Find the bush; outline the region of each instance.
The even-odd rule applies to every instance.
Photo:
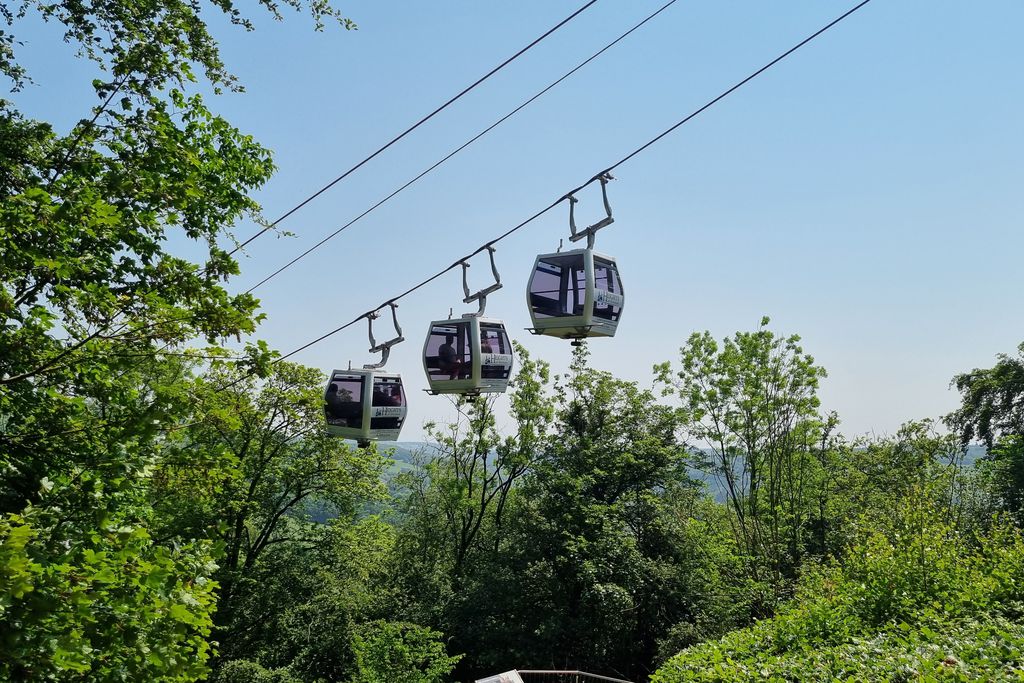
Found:
[[[444,644],[439,640],[442,634],[414,624],[378,621],[361,625],[353,636],[353,649],[355,653],[358,671],[352,683],[440,683],[448,676],[462,656],[447,657]]]
[[[215,675],[210,679],[210,683],[301,683],[300,679],[293,676],[285,669],[268,669],[255,662],[247,660],[232,660],[221,665]]]
[[[683,681],[816,681],[838,679],[899,681],[962,680],[1024,680],[1024,625],[1020,621],[1024,591],[1024,543],[1018,530],[998,524],[982,538],[967,538],[942,521],[940,512],[925,502],[926,496],[909,496],[893,518],[872,526],[864,524],[843,565],[812,568],[802,579],[797,596],[773,618],[715,641],[689,648],[667,662],[651,679],[653,683],[679,683]]]

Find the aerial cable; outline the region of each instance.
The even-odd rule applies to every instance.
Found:
[[[250,293],[286,270],[305,257],[378,208],[465,149],[571,76],[668,8],[679,0],[670,0],[661,7],[560,77],[471,138],[426,169],[336,230],[248,289],[244,293]]]
[[[326,333],[288,353],[277,358],[274,362],[282,361],[338,333],[370,316],[385,306],[394,306],[396,302],[437,279],[452,270],[461,266],[462,262],[488,249],[493,245],[511,235],[548,212],[564,201],[571,201],[574,195],[594,182],[600,182],[613,170],[627,162],[738,89],[841,22],[868,4],[872,0],[864,0],[855,6],[706,103],[619,160],[598,173],[581,185],[569,191],[525,220],[484,244],[470,254],[456,261],[447,267],[385,302],[376,308]]]
[[[630,153],[605,170],[606,173],[625,163],[709,108],[790,55],[869,3],[872,0],[864,0],[858,4],[765,65],[682,119],[640,147]]]
[[[385,144],[276,219],[235,247],[228,255],[234,254],[268,231],[272,229],[312,201],[412,132],[512,62],[535,46],[597,2],[599,0],[591,0],[574,12],[474,82]]]

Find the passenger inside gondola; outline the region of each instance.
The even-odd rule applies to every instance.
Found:
[[[431,381],[446,381],[470,378],[473,367],[473,354],[478,353],[479,347],[469,342],[472,336],[469,322],[451,322],[432,326],[424,350],[424,363]]]
[[[372,407],[399,407],[403,405],[400,386],[385,379],[375,381],[372,396]],[[371,418],[371,429],[400,429],[402,420],[400,416],[393,415],[384,415]]]
[[[480,329],[481,349],[482,354],[492,354],[491,356],[484,355],[481,366],[481,376],[485,379],[507,379],[511,370],[511,366],[507,359],[494,357],[493,354],[499,354],[505,356],[511,353],[507,336],[503,326],[491,323],[481,323]]]
[[[445,343],[438,348],[438,367],[444,373],[449,375],[449,379],[455,379],[460,375],[463,363],[454,346],[455,336],[448,333],[445,337]]]
[[[353,399],[353,394],[351,390],[344,388],[337,382],[331,382],[328,388],[325,400],[326,404],[325,408],[329,424],[344,427],[361,427],[361,406],[359,402]]]
[[[339,385],[332,382],[329,386],[326,398],[327,410],[329,417],[336,418],[341,418],[342,401],[339,395]]]

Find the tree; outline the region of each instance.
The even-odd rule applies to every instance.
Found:
[[[957,430],[965,445],[978,438],[990,448],[1004,435],[1024,435],[1024,344],[1020,345],[1016,358],[1002,353],[998,355],[998,361],[992,368],[976,369],[953,377],[952,384],[961,394],[961,407],[946,418],[951,427]]]
[[[500,590],[494,580],[507,570],[502,564],[509,531],[509,517],[514,514],[517,487],[533,465],[546,440],[553,416],[553,406],[548,392],[550,375],[547,362],[532,360],[526,349],[516,344],[519,369],[510,384],[509,400],[516,429],[512,435],[500,436],[495,426],[492,397],[455,400],[456,421],[446,425],[430,425],[429,431],[438,444],[432,458],[401,479],[405,490],[398,521],[396,592],[403,603],[397,606],[403,618],[436,627],[452,637],[454,650],[480,654],[502,639],[503,631],[492,629],[492,608]],[[477,660],[468,657],[462,666],[476,671]]]
[[[269,376],[262,380],[232,365],[217,365],[199,381],[195,394],[200,412],[191,426],[176,433],[176,441],[166,446],[167,452],[157,472],[154,494],[155,506],[163,514],[165,534],[183,538],[213,538],[223,545],[224,551],[216,577],[220,585],[217,621],[222,630],[218,636],[226,653],[239,651],[231,641],[235,632],[252,633],[260,624],[236,623],[234,604],[239,594],[259,589],[253,579],[260,559],[269,548],[282,544],[318,544],[318,530],[303,523],[305,507],[314,502],[331,514],[351,522],[362,503],[384,495],[380,477],[385,461],[375,450],[351,449],[344,441],[328,436],[323,428],[322,374],[317,370],[281,361],[271,367]],[[250,615],[260,621],[263,615]]]
[[[678,414],[651,392],[589,367],[586,346],[577,348],[569,375],[559,383],[556,418],[552,433],[521,488],[511,534],[489,594],[491,623],[499,625],[486,637],[492,665],[514,660],[522,667],[583,669],[623,676],[639,676],[651,670],[659,642],[680,622],[695,622],[712,590],[702,590],[699,577],[717,574],[708,566],[717,553],[706,553],[681,517],[684,501],[696,496],[697,484],[689,479],[683,462],[684,448],[677,438]]]
[[[355,647],[358,671],[352,683],[390,683],[394,681],[405,681],[409,683],[443,683],[462,656],[449,657],[445,652],[444,644],[439,640],[442,634],[414,624],[383,622],[365,624],[355,635]]]
[[[207,107],[197,92],[201,78],[216,91],[239,87],[222,62],[205,18],[210,9],[249,29],[248,20],[231,2],[116,3],[109,0],[63,1],[0,8],[11,30],[0,32],[0,70],[16,91],[33,77],[17,61],[19,22],[32,11],[65,27],[65,39],[96,64],[96,106],[67,133],[23,116],[13,99],[0,100],[0,520],[5,550],[18,558],[17,580],[0,584],[0,630],[19,643],[5,650],[4,671],[11,679],[106,680],[115,674],[144,680],[194,680],[204,676],[210,649],[205,640],[213,607],[212,548],[202,543],[163,545],[150,531],[157,525],[147,493],[167,434],[179,429],[191,409],[193,356],[225,355],[218,343],[254,330],[260,318],[254,296],[229,294],[223,284],[239,267],[223,245],[236,221],[259,213],[251,194],[274,170],[269,152]],[[201,265],[172,254],[166,246],[172,233],[208,248]],[[251,345],[246,353],[249,369],[264,371],[270,356],[265,346]],[[318,22],[338,15],[327,3],[307,3]],[[184,348],[193,339],[205,340],[211,347],[198,355]],[[266,0],[260,4],[276,16],[277,4]]]
[[[992,512],[1007,512],[1021,524],[1024,519],[1024,432],[1024,344],[1020,344],[1016,358],[1002,353],[993,368],[977,369],[956,376],[951,382],[961,394],[961,407],[945,418],[947,424],[959,434],[962,445],[966,446],[976,439],[982,440],[988,450],[978,464],[981,481],[988,498],[988,506]]]
[[[826,373],[799,345],[799,336],[779,337],[766,328],[770,320],[766,316],[756,332],[740,332],[718,344],[708,332],[693,334],[680,352],[680,369],[673,374],[669,362],[654,366],[659,381],[682,398],[681,413],[686,432],[701,446],[692,451],[697,467],[717,477],[723,485],[736,520],[736,533],[751,560],[750,569],[753,578],[768,581],[777,597],[798,566],[805,542],[810,487],[836,421],[834,417],[824,418],[818,414],[817,386]]]

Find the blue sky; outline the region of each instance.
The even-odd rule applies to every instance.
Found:
[[[690,333],[707,329],[717,337],[754,328],[764,314],[778,333],[796,333],[829,374],[820,391],[825,409],[838,411],[846,434],[891,433],[907,419],[942,415],[957,404],[948,382],[955,373],[986,365],[1024,340],[1021,298],[1024,198],[1023,2],[877,1],[619,169],[609,191],[617,221],[598,237],[598,249],[618,258],[628,298],[617,337],[591,343],[594,365],[649,386],[652,364],[672,358]],[[829,0],[777,2],[683,0],[540,100],[258,292],[269,317],[259,335],[286,352],[393,296],[529,216],[853,5]],[[362,0],[341,5],[360,28],[313,33],[307,17],[288,13],[283,23],[260,18],[253,34],[217,23],[225,59],[247,90],[215,99],[213,107],[274,151],[280,171],[259,195],[269,217],[277,216],[494,66],[583,3],[534,0],[512,3],[385,3]],[[263,237],[248,248],[236,286],[241,291],[397,187],[661,5],[662,1],[603,1],[282,225],[294,238]],[[568,232],[565,211],[553,211],[498,246],[497,259],[506,287],[489,298],[488,314],[504,318],[513,336],[561,371],[572,353],[567,343],[526,334],[525,284],[536,253],[552,251]],[[17,33],[38,85],[12,97],[26,112],[65,127],[88,112],[90,66],[77,62],[51,28],[28,24]],[[406,343],[395,348],[389,368],[402,372],[414,401],[403,439],[419,439],[423,420],[450,417],[447,400],[427,396],[419,357],[428,321],[467,309],[455,271],[400,302]],[[370,361],[363,324],[312,347],[295,358],[324,370]],[[580,213],[601,210],[594,194],[581,196]],[[470,273],[486,278],[485,260]]]

